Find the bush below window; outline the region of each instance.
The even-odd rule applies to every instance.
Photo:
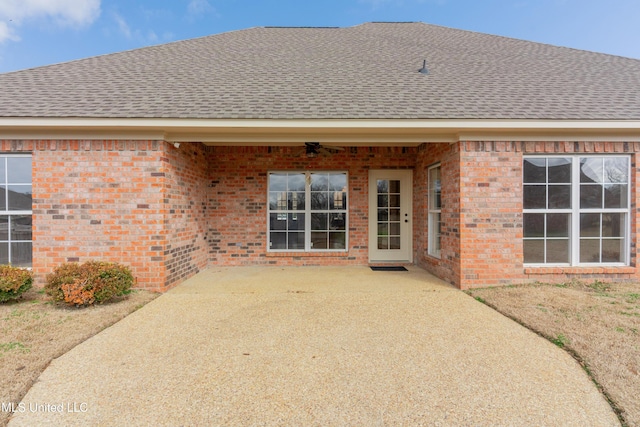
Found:
[[[48,295],[52,297],[54,301],[74,306],[85,306],[107,302],[113,298],[127,294],[135,281],[134,277],[128,267],[115,263],[95,261],[88,261],[82,264],[72,263],[62,264],[47,276],[45,288]]]
[[[0,265],[0,303],[20,298],[22,294],[32,287],[33,279],[33,274],[31,271],[8,265]]]

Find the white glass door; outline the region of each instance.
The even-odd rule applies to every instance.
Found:
[[[371,262],[412,262],[412,170],[372,170],[369,175],[369,257]]]

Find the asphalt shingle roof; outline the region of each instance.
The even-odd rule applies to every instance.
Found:
[[[421,23],[369,23],[347,28],[253,28],[0,75],[0,117],[31,117],[271,119],[525,119],[640,120],[640,60],[626,58],[447,28]],[[429,75],[417,72],[426,58]]]

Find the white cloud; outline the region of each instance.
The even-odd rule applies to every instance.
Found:
[[[0,0],[0,42],[8,40],[20,40],[14,31],[25,22],[34,19],[41,19],[52,20],[56,25],[64,27],[79,27],[91,24],[99,17],[101,0]]]
[[[125,37],[130,39],[132,37],[132,33],[131,29],[126,21],[122,16],[117,13],[114,12],[113,15],[114,19],[118,25],[118,27],[120,31]]]
[[[192,16],[196,16],[208,13],[215,12],[215,8],[206,0],[190,0],[188,7],[188,14]]]
[[[7,40],[18,41],[21,39],[16,35],[14,33],[11,27],[5,22],[0,21],[0,43],[1,43]]]

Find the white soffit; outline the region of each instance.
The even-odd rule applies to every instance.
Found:
[[[138,139],[165,140],[171,142],[200,142],[209,145],[296,145],[306,141],[360,145],[415,145],[432,142],[454,142],[459,140],[572,141],[576,140],[593,141],[640,141],[640,121],[517,120],[283,120],[245,120],[153,119],[21,118],[0,118],[0,139]]]

